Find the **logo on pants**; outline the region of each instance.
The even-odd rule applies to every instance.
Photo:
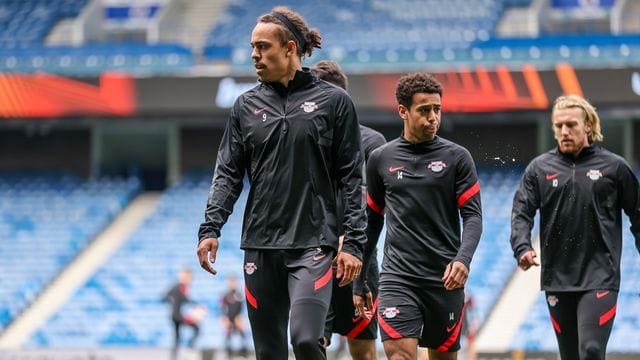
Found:
[[[244,268],[245,272],[247,275],[251,275],[257,270],[257,266],[253,262],[249,262],[245,264]]]
[[[559,299],[555,295],[551,295],[547,297],[547,301],[550,306],[553,307],[558,303]]]
[[[383,316],[388,319],[393,318],[400,312],[396,307],[388,307],[390,308],[386,308],[383,312]]]
[[[326,256],[327,255],[323,252],[322,248],[316,248],[315,253],[313,257],[313,260],[316,261],[320,260]]]

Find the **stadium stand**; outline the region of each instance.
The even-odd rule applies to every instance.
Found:
[[[365,60],[371,62],[375,62],[379,51],[381,55],[380,59],[395,62],[394,53],[422,51],[434,51],[466,49],[477,39],[487,40],[494,28],[505,5],[502,1],[484,0],[477,2],[458,1],[446,4],[438,0],[431,0],[426,3],[409,0],[390,2],[382,1],[360,2],[343,2],[334,0],[321,3],[312,3],[301,1],[285,1],[282,5],[289,6],[304,15],[310,24],[321,29],[326,48],[319,52],[318,58],[332,58],[345,63],[352,59],[356,61]],[[225,14],[212,30],[206,44],[204,54],[211,59],[223,57],[232,52],[232,62],[240,64],[250,61],[247,44],[249,34],[238,32],[238,26],[249,29],[254,26],[256,18],[277,4],[273,1],[261,1],[246,7],[245,2],[236,2],[227,7]]]
[[[130,237],[125,245],[90,279],[54,317],[31,338],[29,346],[48,346],[61,347],[68,346],[89,347],[115,345],[130,345],[171,347],[173,338],[168,305],[160,300],[174,281],[179,270],[185,266],[194,269],[194,280],[191,287],[190,298],[208,307],[209,311],[204,321],[197,347],[223,347],[223,338],[219,321],[219,300],[226,287],[226,277],[232,274],[242,279],[242,254],[239,248],[242,212],[248,191],[243,192],[234,211],[225,227],[215,267],[219,271],[215,279],[200,269],[195,253],[196,231],[201,219],[211,179],[209,172],[195,171],[185,175],[182,180],[165,192],[155,212]]]
[[[472,296],[474,300],[475,319],[481,324],[486,318],[492,307],[496,302],[500,294],[516,267],[509,244],[510,230],[510,220],[512,200],[520,180],[522,169],[514,167],[497,169],[481,168],[478,173],[481,189],[483,213],[483,231],[480,243],[474,256],[471,273],[466,289],[468,295]]]
[[[105,71],[124,71],[143,75],[148,74],[181,73],[189,70],[194,64],[193,54],[188,47],[174,43],[165,43],[149,44],[131,39],[117,40],[88,40],[76,45],[45,46],[45,38],[59,21],[76,18],[91,1],[85,0],[29,0],[23,1],[3,0],[0,4],[0,72],[18,72],[22,73],[45,72],[77,76],[96,76]],[[123,14],[122,8],[117,8],[115,12],[105,7],[104,13]],[[157,7],[152,7],[154,16],[158,11]]]
[[[16,173],[4,173],[0,173],[0,249],[0,322],[0,332],[35,298],[97,233],[103,229],[140,189],[140,183],[137,179],[105,178],[87,181],[66,172]]]
[[[40,45],[47,34],[51,29],[55,23],[63,19],[78,16],[81,10],[86,4],[88,0],[53,0],[49,1],[37,0],[3,0],[0,4],[0,49],[22,49]]]
[[[117,70],[143,74],[172,74],[189,72],[195,68],[219,63],[230,64],[232,73],[252,73],[248,30],[254,26],[256,18],[276,5],[289,6],[304,15],[310,23],[322,31],[324,48],[316,52],[310,61],[328,58],[339,61],[347,71],[388,70],[425,68],[436,69],[480,65],[491,68],[499,64],[518,67],[526,63],[549,68],[560,62],[569,62],[575,67],[636,66],[640,63],[640,26],[632,20],[640,13],[640,7],[630,2],[620,2],[620,7],[609,1],[582,14],[576,1],[484,0],[469,2],[463,0],[339,1],[310,2],[301,0],[276,1],[272,0],[247,1],[239,0],[222,3],[212,10],[211,17],[216,19],[203,43],[193,39],[207,23],[203,18],[192,26],[175,1],[156,1],[167,4],[168,11],[164,17],[161,5],[135,6],[102,9],[93,1],[84,0],[20,1],[6,0],[0,4],[0,71],[28,73],[42,71],[75,76],[96,75],[106,70]],[[66,45],[48,46],[44,39],[63,18],[86,25],[77,38],[83,39]],[[500,30],[522,26],[522,18],[505,16],[518,9],[531,24],[521,33]],[[584,25],[568,26],[577,22]]]
[[[398,68],[444,68],[459,65],[481,65],[492,67],[499,63],[517,67],[527,62],[547,68],[559,62],[568,62],[577,67],[636,65],[640,62],[640,37],[637,30],[631,35],[614,35],[607,33],[585,37],[582,32],[572,32],[565,27],[566,34],[560,31],[539,34],[541,25],[537,25],[537,32],[526,37],[504,37],[496,33],[503,14],[511,8],[527,8],[533,1],[512,1],[486,0],[474,2],[430,0],[426,3],[414,0],[390,1],[352,2],[330,1],[320,3],[310,3],[302,1],[287,1],[283,3],[301,12],[310,23],[322,30],[326,46],[310,59],[331,58],[341,63],[345,69],[352,71],[367,69],[380,70]],[[246,45],[249,35],[236,31],[240,23],[243,28],[251,28],[258,16],[277,4],[272,1],[262,1],[247,7],[244,1],[238,1],[228,6],[220,21],[212,28],[203,53],[210,59],[229,59],[239,70],[251,64],[250,50]],[[547,9],[539,9],[535,14],[535,18],[544,18]],[[552,9],[557,12],[566,11],[562,9]]]
[[[173,44],[143,45],[122,43],[124,44],[91,44],[80,47],[67,46],[45,47],[41,46],[10,50],[0,50],[0,72],[16,72],[25,73],[42,72],[78,76],[94,76],[107,71],[122,71],[139,74],[158,74],[179,72],[189,68],[193,65],[193,58],[190,50],[182,46]]]

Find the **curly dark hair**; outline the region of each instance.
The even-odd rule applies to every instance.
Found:
[[[338,63],[334,61],[330,60],[322,60],[313,66],[310,70],[318,75],[318,78],[324,80],[340,87],[346,90],[348,85],[348,80],[346,74],[342,70]]]
[[[402,76],[398,81],[396,89],[396,98],[398,103],[408,108],[410,108],[412,104],[412,96],[417,93],[439,94],[442,98],[443,89],[441,84],[433,75],[423,72],[418,73],[413,73]]]
[[[296,41],[297,46],[297,53],[301,58],[305,56],[311,56],[314,48],[321,48],[322,37],[320,31],[315,28],[310,28],[302,16],[286,7],[282,6],[273,7],[272,12],[261,15],[258,19],[258,23],[273,23],[281,26],[278,35],[282,45],[286,44],[290,40]],[[296,39],[292,32],[288,29],[286,25],[276,17],[271,14],[273,13],[277,13],[287,18],[300,32],[304,40],[304,44],[300,44]]]

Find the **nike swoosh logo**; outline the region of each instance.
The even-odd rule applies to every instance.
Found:
[[[319,260],[325,257],[326,255],[327,254],[322,254],[320,255],[315,255],[313,258],[314,262],[315,261]]]
[[[353,317],[352,320],[353,323],[355,323],[361,320],[363,318],[359,317]]]
[[[559,176],[559,174],[557,173],[555,174],[546,174],[546,180],[551,180]]]
[[[608,292],[610,291],[606,291],[602,292],[596,292],[596,296],[598,299],[602,298],[610,293]]]
[[[389,167],[388,171],[390,172],[394,172],[404,169],[404,166],[400,166],[398,167]]]
[[[455,327],[456,327],[458,322],[454,323],[451,327],[449,327],[447,325],[446,330],[449,334]]]
[[[255,109],[254,112],[254,114],[259,114],[267,109],[265,108],[258,108],[260,109]]]

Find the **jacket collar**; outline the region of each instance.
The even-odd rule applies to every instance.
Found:
[[[560,152],[559,148],[557,146],[554,150],[554,153],[562,157],[571,161],[576,161],[583,158],[588,157],[596,153],[596,152],[599,148],[599,145],[593,143],[586,147],[583,147],[579,154],[576,157],[572,154],[567,154]]]
[[[423,141],[425,142],[416,143],[412,143],[407,140],[404,136],[404,132],[400,138],[400,140],[403,145],[412,147],[416,149],[427,149],[441,141],[440,140],[440,138],[437,134],[432,140]]]
[[[285,86],[278,82],[269,82],[264,84],[270,87],[282,95],[296,91],[301,88],[311,83],[315,78],[312,72],[307,67],[303,67],[302,70],[297,70],[295,74],[293,79],[289,81],[288,86]]]

